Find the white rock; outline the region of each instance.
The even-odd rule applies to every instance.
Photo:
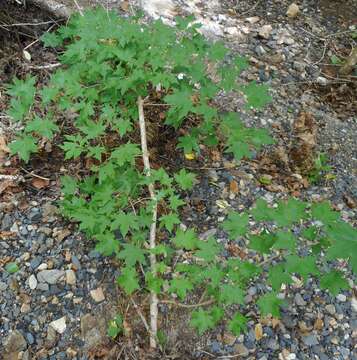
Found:
[[[90,294],[94,301],[96,302],[100,302],[105,300],[105,297],[103,291],[101,287],[98,288],[90,291]]]
[[[328,80],[324,77],[320,76],[316,79],[316,81],[319,85],[326,86],[328,84]]]
[[[65,275],[65,272],[62,270],[52,269],[54,270],[43,270],[38,273],[37,276],[38,281],[50,284],[56,284],[59,280],[61,278]]]
[[[172,18],[177,14],[175,10],[175,5],[173,1],[171,0],[142,0],[141,6],[143,7],[144,11],[145,11],[151,16],[156,19],[160,18],[161,16],[167,18]]]
[[[37,269],[37,270],[42,271],[40,270],[45,270],[49,267],[48,266],[46,263],[43,263],[39,265]]]
[[[269,39],[270,35],[272,31],[272,26],[270,25],[265,25],[261,27],[259,31],[259,35],[264,38],[267,39]]]
[[[75,285],[76,283],[76,276],[74,271],[72,270],[66,270],[66,283],[69,285]]]
[[[238,31],[237,27],[236,27],[232,26],[234,27],[228,27],[224,29],[224,32],[228,34],[233,36],[234,35],[239,35],[239,29]]]
[[[345,302],[347,299],[346,295],[342,294],[338,294],[336,298],[341,302]]]
[[[35,275],[32,274],[29,278],[28,281],[29,286],[31,290],[32,290],[36,289],[38,282],[35,276]]]
[[[258,22],[259,22],[260,18],[257,16],[252,16],[254,17],[249,17],[245,19],[245,21],[251,23],[249,24],[254,24]]]
[[[353,311],[354,310],[356,313],[357,311],[357,300],[354,296],[351,301],[351,306]]]
[[[288,8],[286,15],[291,18],[293,18],[297,16],[299,14],[300,10],[298,5],[294,3],[292,3]]]
[[[57,332],[60,334],[63,334],[65,332],[66,328],[66,316],[63,317],[51,322],[49,325],[50,326]]]

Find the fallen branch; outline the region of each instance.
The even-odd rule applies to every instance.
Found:
[[[144,102],[140,95],[137,102],[139,115],[139,120],[141,141],[142,155],[144,166],[144,170],[148,178],[151,174],[150,160],[149,162],[149,155],[147,147],[147,141],[145,120],[143,108]],[[154,349],[157,347],[157,331],[158,309],[158,299],[157,295],[154,291],[150,291],[150,347]],[[156,235],[157,213],[157,201],[155,193],[154,185],[150,182],[148,186],[150,197],[153,203],[152,216],[152,221],[150,229],[150,238],[149,236],[150,246],[149,244],[151,250],[155,249],[156,245]],[[150,258],[150,263],[151,271],[154,277],[156,274],[156,258],[155,254],[151,251]]]

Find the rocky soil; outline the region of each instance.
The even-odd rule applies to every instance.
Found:
[[[242,79],[267,83],[272,89],[273,102],[263,112],[243,112],[241,101],[226,94],[216,100],[221,109],[239,111],[247,124],[269,128],[277,140],[277,145],[236,166],[218,154],[208,169],[200,169],[201,165],[192,161],[184,164],[197,169],[200,180],[188,199],[184,212],[184,225],[199,224],[203,236],[215,233],[219,241],[227,244],[227,252],[241,250],[238,243],[233,250],[217,228],[229,208],[243,210],[250,207],[257,198],[265,198],[270,204],[291,194],[309,200],[330,199],[346,221],[356,223],[357,175],[357,72],[341,77],[338,72],[340,64],[356,43],[352,35],[357,31],[357,0],[335,2],[306,0],[296,1],[297,7],[290,7],[291,2],[283,0],[233,0],[200,2],[192,0],[145,1],[141,4],[149,15],[156,17],[162,15],[169,23],[176,14],[194,13],[203,25],[203,32],[212,39],[222,38],[228,46],[248,58],[252,65],[243,74]],[[51,159],[54,165],[37,159],[27,167],[8,157],[4,139],[11,137],[12,124],[5,114],[7,98],[0,95],[0,168],[3,174],[14,174],[14,179],[8,183],[0,179],[0,359],[147,359],[144,329],[139,320],[126,326],[132,333],[130,341],[111,342],[106,336],[107,322],[118,312],[137,314],[133,305],[124,301],[114,284],[118,271],[113,259],[103,258],[93,250],[94,244],[79,233],[74,225],[61,218],[56,202],[60,199],[59,178],[66,170],[58,159]],[[280,320],[259,318],[253,301],[266,287],[264,282],[252,284],[246,298],[250,319],[247,333],[237,338],[221,329],[199,338],[187,327],[187,315],[162,305],[163,322],[169,341],[164,354],[155,359],[204,359],[311,360],[357,360],[357,298],[353,291],[346,291],[333,298],[321,289],[317,280],[310,280],[306,286],[296,279],[295,284],[281,292],[289,303]],[[0,37],[5,45],[1,50],[11,55],[7,61],[0,60],[2,82],[8,82],[13,75],[20,75],[29,71],[45,78],[51,70],[45,66],[56,62],[56,54],[43,50],[38,42],[27,49],[31,56],[30,61],[24,59],[22,50],[57,21],[54,17],[28,5],[27,22],[52,21],[39,28],[6,27],[11,20],[24,23],[26,18],[21,5],[7,3],[7,18],[0,17]],[[313,119],[313,125],[303,131],[313,134],[313,140],[297,155],[305,161],[297,167],[291,154],[298,137],[294,123],[307,117]],[[99,4],[120,10],[122,14],[130,14],[137,3],[129,1],[78,1],[80,6]],[[304,181],[313,170],[313,161],[319,153],[325,153],[330,169],[321,174],[314,184]],[[20,269],[13,274],[5,270],[5,265],[15,261]],[[74,3],[61,1],[75,11]],[[353,288],[356,279],[348,275]],[[342,262],[337,265],[349,274]]]

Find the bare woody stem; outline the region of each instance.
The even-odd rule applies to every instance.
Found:
[[[139,119],[141,142],[142,156],[144,165],[144,169],[146,176],[150,177],[151,173],[150,161],[149,160],[149,155],[147,147],[147,141],[145,120],[143,107],[144,105],[143,99],[139,95],[137,102],[139,115]],[[157,294],[153,291],[151,291],[150,296],[150,347],[154,349],[157,347],[157,331],[158,309],[158,299]],[[157,213],[157,199],[155,193],[154,184],[150,182],[148,186],[150,197],[153,203],[152,216],[152,221],[150,229],[150,235],[149,239],[150,243],[150,250],[155,249],[156,245],[156,235]],[[156,256],[152,251],[150,254],[150,263],[151,271],[154,277],[156,274]]]

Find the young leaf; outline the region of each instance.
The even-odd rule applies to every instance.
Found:
[[[163,279],[153,275],[151,272],[147,272],[145,275],[145,279],[146,283],[148,289],[155,292],[157,294],[159,294],[164,283],[164,281]]]
[[[185,202],[176,195],[171,195],[169,198],[169,205],[172,210],[176,212],[178,209],[180,207],[186,204],[185,203]]]
[[[322,222],[326,225],[333,223],[339,220],[341,215],[337,212],[331,209],[331,205],[326,201],[324,202],[318,203],[314,203],[311,208],[312,217],[317,220],[321,221]]]
[[[30,136],[25,136],[21,138],[18,138],[9,145],[12,154],[18,154],[20,158],[26,162],[28,162],[31,154],[37,152],[37,146],[36,142],[34,138]]]
[[[171,214],[164,215],[160,217],[160,225],[164,227],[171,233],[173,230],[175,225],[177,225],[181,223],[180,219],[179,218],[176,213],[169,213]]]
[[[120,286],[124,289],[127,294],[127,295],[131,295],[134,291],[140,288],[139,282],[138,281],[137,274],[135,269],[130,267],[125,267],[122,271],[120,276],[118,277],[117,281]]]
[[[177,294],[180,299],[182,300],[186,299],[187,291],[192,290],[193,290],[193,285],[191,281],[187,278],[182,277],[171,279],[170,286],[169,292]]]
[[[227,231],[231,240],[236,240],[238,237],[246,234],[249,219],[248,214],[242,214],[242,215],[236,212],[230,212],[228,215],[227,219],[222,223],[222,228],[226,231]]]
[[[116,315],[114,319],[110,321],[108,327],[107,332],[108,336],[114,339],[123,331],[123,320],[121,316],[120,314]]]
[[[120,251],[117,255],[118,258],[124,260],[127,267],[131,267],[135,265],[136,263],[143,264],[145,263],[145,251],[142,249],[134,245],[130,244],[125,244],[123,245],[124,249]]]
[[[274,209],[268,207],[267,201],[260,199],[259,198],[256,202],[255,206],[256,207],[251,210],[252,217],[253,216],[256,221],[270,221],[274,220]]]
[[[63,192],[65,196],[74,195],[78,187],[78,185],[75,179],[69,176],[65,176],[61,177],[62,192]]]
[[[215,261],[216,257],[220,252],[222,248],[222,246],[212,237],[211,237],[205,241],[198,241],[197,244],[199,250],[196,251],[195,254],[197,257],[202,259],[208,262]]]
[[[255,250],[260,253],[265,254],[270,253],[271,249],[273,246],[276,240],[275,236],[272,234],[263,233],[265,234],[256,235],[252,235],[250,236],[249,247],[254,250]]]
[[[295,273],[300,275],[306,281],[309,275],[319,275],[319,272],[316,266],[316,257],[312,256],[300,257],[296,255],[289,255],[286,259],[286,270],[291,273]]]
[[[122,211],[116,215],[114,220],[111,225],[111,229],[115,231],[118,227],[119,228],[123,237],[125,237],[131,228],[131,230],[137,230],[139,229],[138,218],[134,213],[125,213]]]
[[[196,178],[195,174],[188,172],[187,173],[185,169],[181,169],[180,172],[174,175],[175,180],[180,187],[184,190],[188,190],[192,188],[195,180]]]
[[[236,336],[239,336],[241,333],[246,331],[247,329],[247,324],[248,320],[245,316],[238,312],[236,312],[233,318],[229,321],[228,326],[229,330]]]
[[[221,302],[227,305],[238,304],[244,304],[244,297],[245,295],[242,289],[238,286],[226,284],[224,284],[220,286],[219,297],[220,302]]]
[[[198,239],[196,234],[194,230],[193,229],[189,229],[185,231],[179,229],[176,234],[175,238],[172,240],[176,247],[185,249],[186,250],[193,250],[197,248],[198,244]]]
[[[282,264],[278,264],[280,265],[276,265],[269,268],[268,279],[269,283],[271,284],[272,288],[274,291],[278,291],[281,289],[281,285],[284,284],[291,284],[292,282],[291,275],[285,271],[285,266]]]
[[[139,154],[140,156],[140,150],[137,145],[129,142],[123,145],[122,145],[114,150],[111,155],[111,159],[115,160],[118,165],[122,166],[126,163],[133,163],[135,159]]]
[[[276,234],[276,240],[272,247],[273,249],[284,250],[289,250],[293,253],[296,249],[296,238],[290,231],[284,232],[286,231],[278,231]]]
[[[200,309],[196,311],[192,311],[190,324],[197,330],[199,335],[201,336],[205,332],[210,329],[214,328],[215,324],[215,322],[210,312],[206,311],[201,308]]]
[[[342,222],[337,222],[334,224],[326,227],[325,231],[329,239],[332,243],[331,247],[327,250],[327,256],[328,260],[341,258],[344,259],[348,259],[354,273],[357,274],[357,229],[353,228],[350,224]]]
[[[323,275],[320,280],[320,285],[322,289],[326,289],[330,291],[329,292],[335,296],[339,294],[341,290],[345,290],[349,289],[349,285],[348,281],[344,278],[342,273],[339,271],[333,270]]]
[[[37,116],[36,115],[32,121],[27,123],[27,125],[25,129],[26,132],[34,132],[48,139],[52,139],[54,132],[58,131],[58,126],[51,120],[47,117],[42,119]]]
[[[274,220],[279,226],[289,226],[295,223],[307,218],[307,214],[305,210],[307,206],[307,204],[298,200],[291,198],[286,203],[282,201],[279,202],[278,207],[275,213]]]

